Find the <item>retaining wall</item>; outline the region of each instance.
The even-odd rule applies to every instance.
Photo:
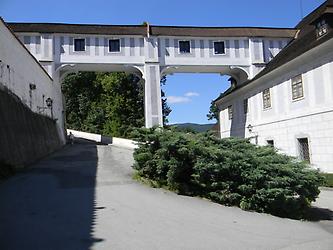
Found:
[[[46,116],[32,112],[29,108],[20,101],[20,99],[8,90],[4,89],[0,89],[0,161],[4,161],[10,164],[20,167],[33,162],[60,148],[63,144],[58,134],[57,129],[56,122],[50,118]]]

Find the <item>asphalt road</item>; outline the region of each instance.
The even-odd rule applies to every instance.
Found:
[[[202,199],[180,196],[162,189],[153,189],[133,181],[131,177],[132,151],[110,146],[97,146],[93,144],[78,144],[68,147],[39,162],[26,171],[15,176],[0,185],[0,250],[49,250],[124,249],[128,250],[171,249],[278,249],[333,249],[333,221],[305,222],[279,218],[270,215],[246,212],[236,208],[225,207]],[[325,190],[316,205],[333,210],[333,191]]]

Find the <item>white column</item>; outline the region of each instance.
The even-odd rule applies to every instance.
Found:
[[[53,74],[53,82],[54,86],[53,93],[53,118],[56,119],[57,130],[61,141],[64,145],[66,142],[66,134],[65,113],[65,100],[62,93],[61,88],[61,82],[62,80],[60,76],[60,72],[56,70]]]
[[[160,65],[157,63],[145,63],[144,69],[145,75],[144,73],[145,85],[145,124],[148,129],[155,126],[163,126],[162,105],[161,101],[160,72]]]

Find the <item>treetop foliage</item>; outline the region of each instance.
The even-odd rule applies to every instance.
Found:
[[[67,126],[73,129],[113,136],[127,137],[134,127],[144,127],[144,110],[143,83],[138,78],[133,75],[122,73],[106,73],[80,72],[77,74],[72,74],[66,77],[62,85],[63,92],[66,100],[66,116]]]

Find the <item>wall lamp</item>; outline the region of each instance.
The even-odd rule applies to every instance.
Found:
[[[251,133],[253,132],[253,127],[250,123],[247,127],[247,128],[250,134]]]
[[[53,104],[53,100],[51,98],[47,98],[45,102],[46,102],[46,106],[49,108],[51,108]]]

